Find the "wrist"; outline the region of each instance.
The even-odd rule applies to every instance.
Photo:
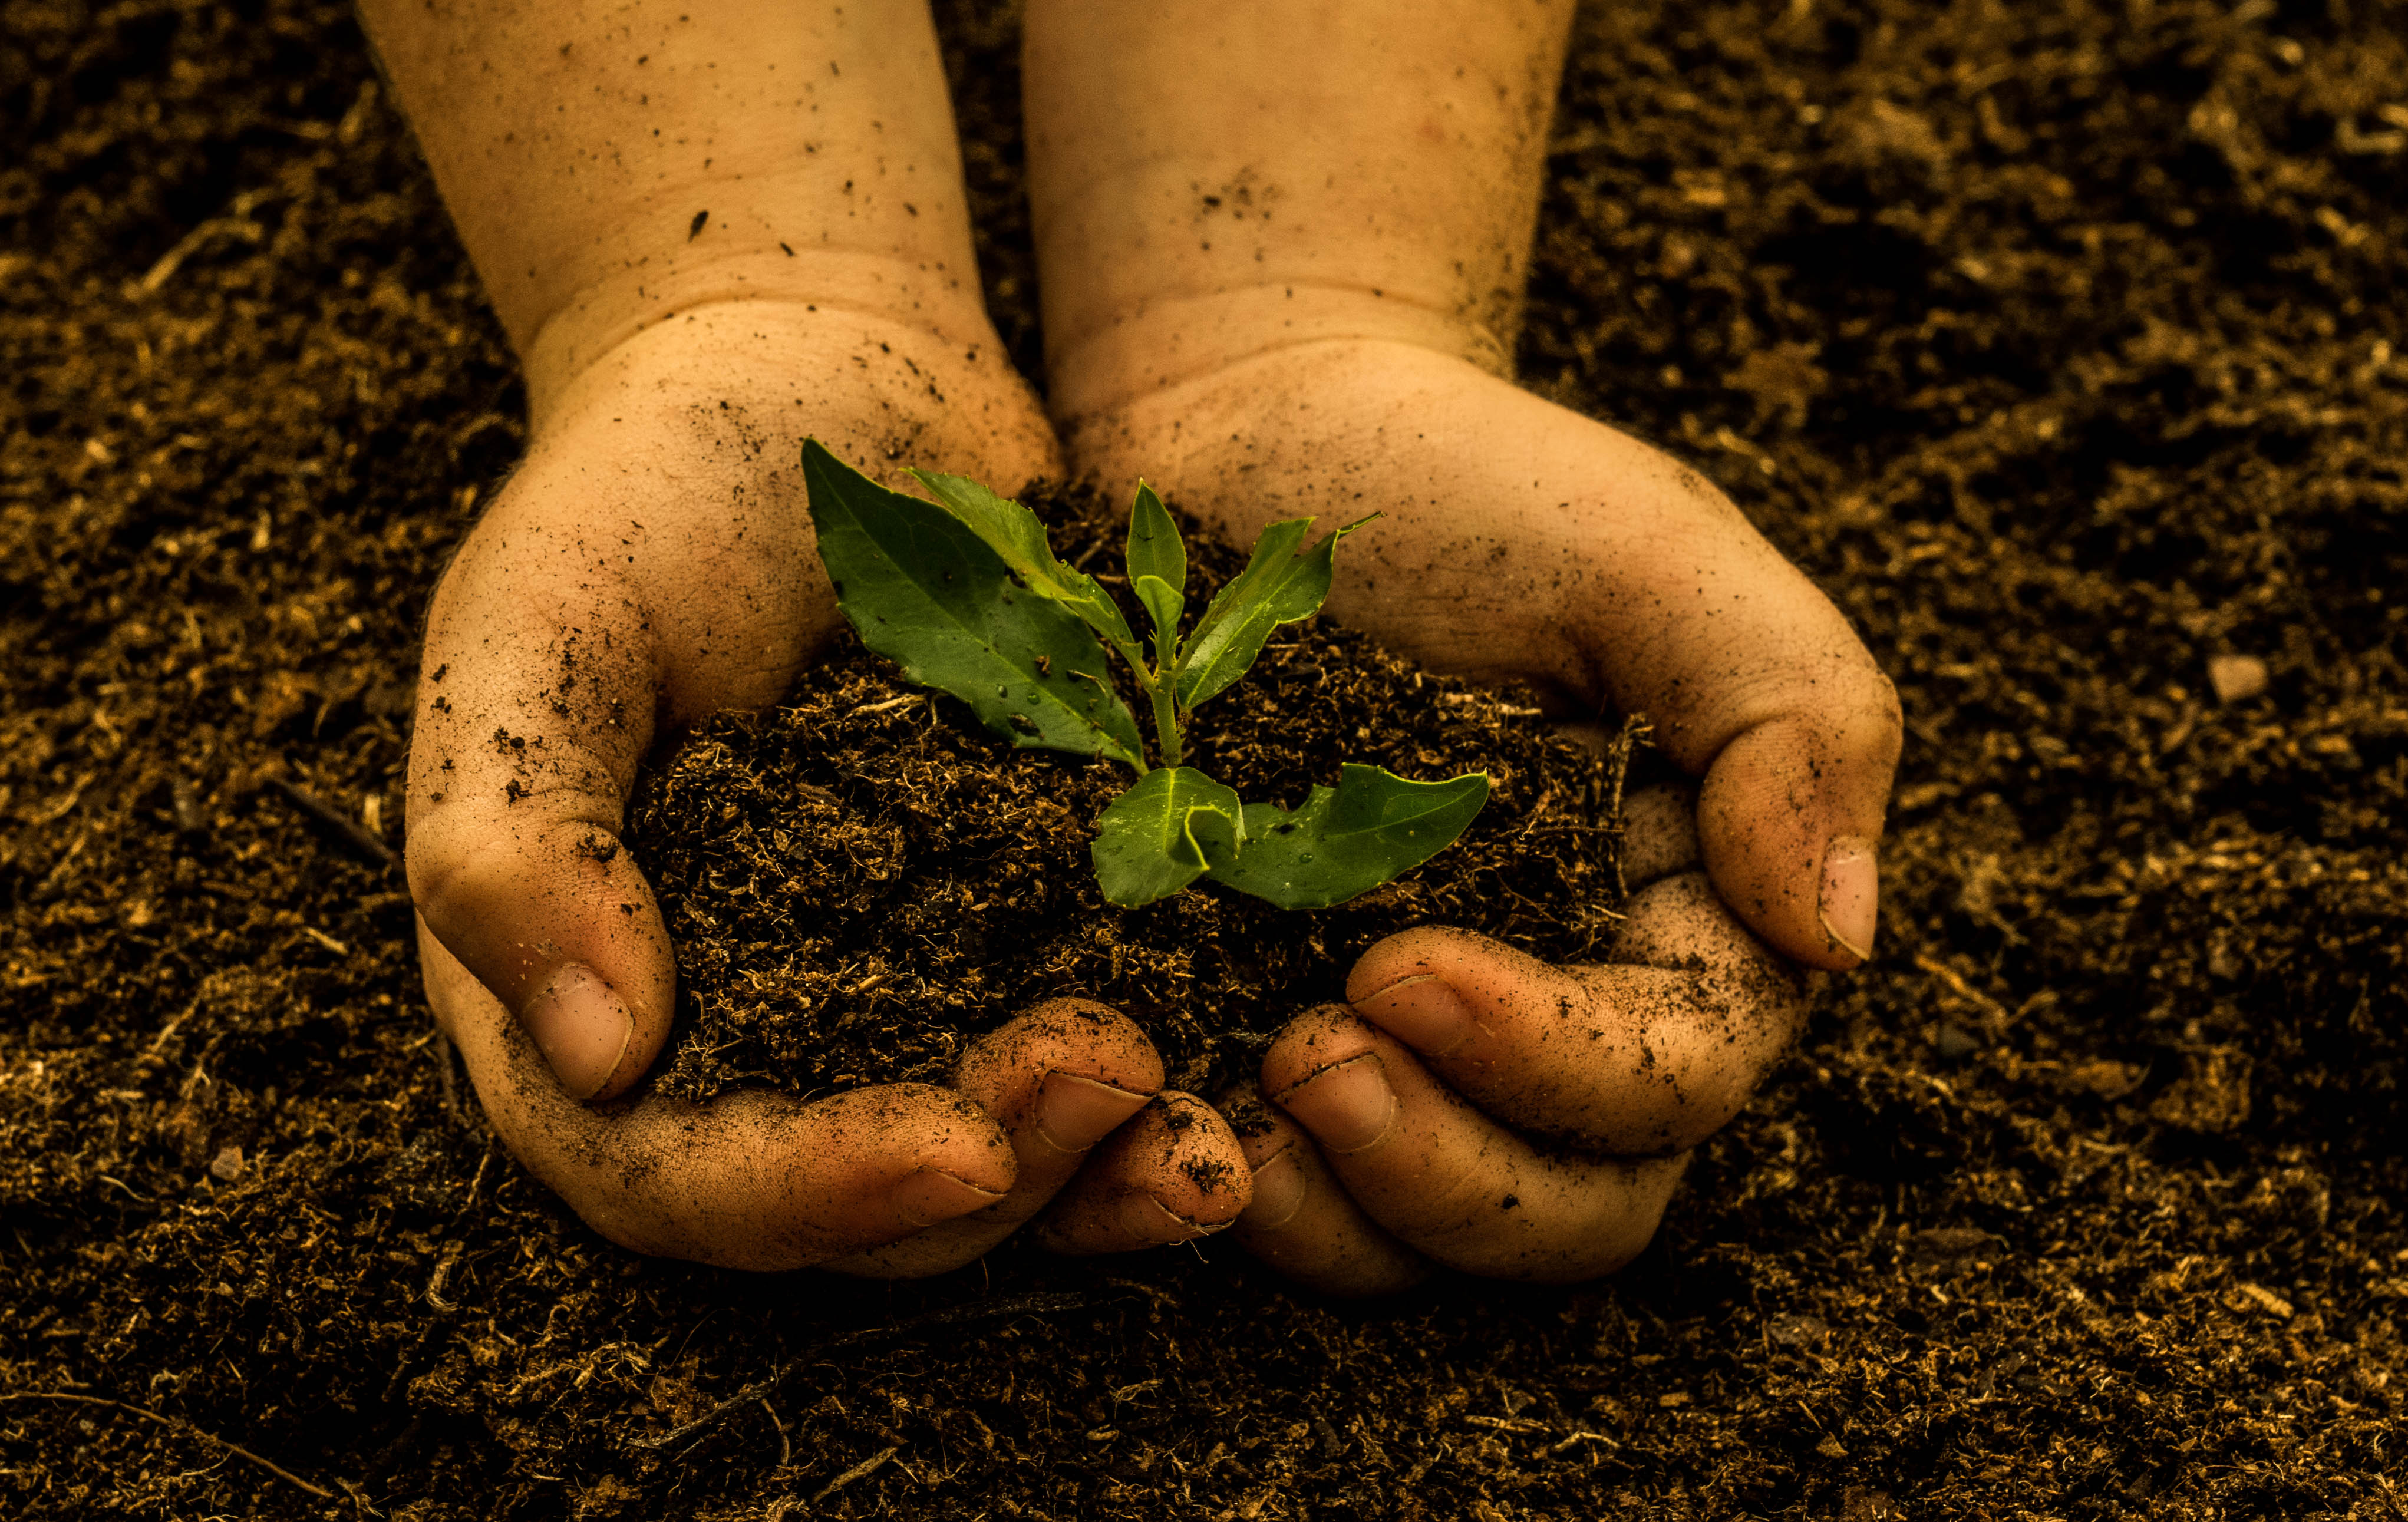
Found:
[[[805,258],[774,246],[726,250],[707,258],[681,260],[645,278],[641,265],[578,288],[538,324],[522,350],[531,426],[538,434],[572,402],[624,381],[625,372],[666,365],[697,384],[792,390],[789,379],[834,375],[823,366],[855,356],[908,351],[944,357],[947,368],[1003,365],[1001,347],[974,290],[942,268],[916,267],[888,255],[821,250]]]
[[[1510,378],[1512,359],[1503,337],[1471,314],[1406,290],[1304,282],[1265,282],[1196,294],[1165,294],[1078,312],[1048,323],[1050,410],[1066,432],[1093,424],[1177,388],[1203,382],[1283,350],[1342,343],[1398,344],[1463,361],[1493,375]]]

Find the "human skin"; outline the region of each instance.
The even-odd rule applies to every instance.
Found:
[[[668,1036],[674,965],[652,895],[618,839],[628,786],[654,740],[714,709],[772,703],[838,627],[795,463],[807,435],[894,481],[908,463],[1012,486],[1065,468],[1052,432],[978,308],[952,126],[925,11],[890,3],[649,12],[552,0],[470,6],[368,0],[365,20],[527,374],[528,456],[464,544],[431,606],[410,771],[408,861],[431,1002],[511,1149],[598,1230],[633,1248],[747,1267],[920,1274],[963,1263],[1027,1221],[1059,1250],[1102,1253],[1186,1239],[1238,1221],[1259,1181],[1285,1192],[1248,1240],[1312,1283],[1376,1290],[1439,1262],[1535,1278],[1597,1271],[1653,1227],[1664,1164],[1618,1163],[1447,1230],[1383,1205],[1410,1175],[1493,1182],[1471,1166],[1531,1130],[1558,1151],[1640,1144],[1670,1156],[1735,1109],[1795,1027],[1794,986],[1729,971],[1760,956],[1712,893],[1665,897],[1634,946],[1677,960],[1711,945],[1726,963],[1590,975],[1593,1041],[1551,1047],[1501,1016],[1567,977],[1459,937],[1390,943],[1356,969],[1354,1026],[1307,1014],[1266,1062],[1275,1128],[1241,1142],[1213,1111],[1158,1088],[1161,1064],[1130,1025],[1098,1007],[1038,1009],[973,1044],[949,1085],[894,1085],[809,1105],[767,1095],[683,1107],[638,1089]],[[1796,882],[1746,854],[1787,839],[1749,812],[1750,789],[1783,788],[1799,839],[1879,826],[1852,751],[1792,688],[1765,661],[1770,608],[1832,639],[1831,696],[1870,668],[1842,622],[1728,508],[1656,454],[1498,380],[1521,256],[1466,257],[1489,315],[1454,330],[1419,305],[1410,328],[1347,337],[1362,291],[1329,272],[1322,329],[1294,344],[1266,287],[1182,294],[1197,277],[1170,247],[1112,245],[1081,197],[1158,219],[1163,183],[1077,136],[1129,137],[1124,106],[1170,44],[1119,10],[1038,6],[1030,17],[1030,116],[1055,402],[1086,472],[1153,475],[1240,538],[1278,510],[1381,493],[1394,524],[1372,575],[1350,573],[1332,608],[1434,664],[1550,686],[1570,712],[1638,697],[1705,777],[1707,866],[1757,931],[1810,964],[1845,966],[1872,930],[1870,846],[1828,933],[1800,928]],[[1527,242],[1530,194],[1503,206],[1465,192],[1399,256],[1389,222],[1321,219],[1326,270],[1410,274],[1458,237],[1501,251]],[[1691,1005],[1690,1036],[1741,1055],[1680,1088],[1670,1122],[1637,1139],[1594,1134],[1588,1120],[1692,1065],[1656,1053]],[[1232,126],[1180,83],[1155,159],[1196,166]],[[1513,465],[1510,479],[1445,473],[1447,452],[1398,449],[1447,419]],[[1550,567],[1469,588],[1446,567],[1508,535]],[[1544,111],[1525,101],[1462,139],[1512,145],[1533,185]],[[1469,1046],[1430,1036],[1440,986],[1492,1003]],[[1256,13],[1252,33],[1206,50],[1222,73],[1276,65],[1245,51],[1289,41]],[[1600,566],[1598,546],[1662,533],[1687,561]],[[1542,96],[1562,48],[1543,25],[1511,65]],[[1443,131],[1407,150],[1398,176],[1430,178],[1462,144]],[[1259,457],[1214,456],[1179,421],[1244,432]],[[1475,55],[1496,26],[1470,11],[1437,21]],[[1358,54],[1352,83],[1379,104],[1386,60]],[[1293,417],[1329,380],[1338,425]],[[1553,495],[1569,510],[1505,491],[1526,467]],[[1717,610],[1702,624],[1661,605],[1711,592]],[[1106,251],[1161,262],[1160,279],[1111,268]],[[1270,463],[1243,496],[1212,477]],[[1654,632],[1632,655],[1602,660],[1612,638]],[[1417,461],[1403,493],[1377,455]],[[1107,50],[1057,49],[1066,22]],[[1727,676],[1737,699],[1687,698]],[[1394,1272],[1338,1271],[1385,1254]],[[1391,1127],[1350,1147],[1366,1116]]]
[[[1711,484],[1636,438],[1515,388],[1510,368],[1571,0],[1438,0],[1399,25],[1395,7],[1361,0],[1302,7],[1277,0],[1030,0],[1024,49],[1029,183],[1044,305],[1051,406],[1075,475],[1108,484],[1140,476],[1240,544],[1271,521],[1312,513],[1384,516],[1348,545],[1326,610],[1430,667],[1532,686],[1561,715],[1645,712],[1662,754],[1696,778],[1694,872],[1641,894],[1618,955],[1669,966],[1553,969],[1462,933],[1418,932],[1372,949],[1350,978],[1351,1010],[1304,1013],[1264,1061],[1274,1129],[1247,1142],[1263,1173],[1240,1239],[1326,1288],[1385,1288],[1433,1259],[1478,1272],[1568,1279],[1611,1269],[1647,1239],[1677,1168],[1669,1160],[1733,1114],[1795,1032],[1796,997],[1744,931],[1807,969],[1848,969],[1870,955],[1878,911],[1877,845],[1902,729],[1894,692],[1841,613]],[[1567,1041],[1556,1007],[1584,1029]]]
[[[1729,913],[1700,869],[1693,802],[1685,790],[1659,786],[1632,797],[1626,810],[1627,919],[1598,964],[1556,969],[1469,932],[1434,927],[1398,934],[1365,953],[1348,980],[1350,1004],[1312,1010],[1285,1028],[1266,1055],[1253,1098],[1270,1098],[1240,1142],[1254,1172],[1254,1201],[1238,1224],[1237,1241],[1291,1275],[1333,1294],[1377,1294],[1418,1282],[1435,1263],[1483,1275],[1541,1281],[1590,1279],[1622,1266],[1649,1242],[1692,1148],[1734,1116],[1794,1038],[1804,1009],[1799,981]]]
[[[1046,1205],[1097,1142],[1135,1116],[1159,1117],[1160,1060],[1132,1024],[1100,1010],[1037,1010],[973,1043],[949,1085],[893,1085],[813,1103],[750,1094],[701,1108],[631,1094],[669,1035],[675,967],[653,895],[619,839],[628,788],[654,739],[714,710],[771,704],[839,625],[813,546],[798,458],[806,436],[896,480],[904,464],[937,467],[1011,486],[1062,468],[1050,428],[981,309],[954,137],[932,29],[920,6],[853,2],[840,8],[744,3],[650,11],[571,0],[366,0],[363,19],[525,371],[531,433],[525,459],[464,542],[430,606],[409,775],[408,862],[429,997],[497,1130],[518,1156],[602,1233],[635,1249],[762,1270],[817,1264],[882,1275],[937,1271],[972,1259]],[[1159,1147],[1080,1199],[1081,1218],[1126,1224],[1129,1246],[1192,1236],[1235,1216],[1250,1176],[1226,1126],[1184,1131],[1231,1179],[1209,1196]]]

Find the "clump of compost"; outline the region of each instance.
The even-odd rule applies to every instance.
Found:
[[[1210,1090],[1245,1071],[1269,1035],[1297,1011],[1340,996],[1353,959],[1379,939],[1416,924],[1462,925],[1553,960],[1594,956],[1618,917],[1621,793],[1633,731],[1598,753],[1557,733],[1526,694],[1493,691],[1423,670],[1355,632],[1318,620],[1282,631],[1235,689],[1198,718],[1189,742],[1194,761],[1254,797],[1295,804],[1335,780],[1342,758],[1424,779],[1485,771],[1490,800],[1457,841],[1412,872],[1328,910],[1285,911],[1211,882],[1136,909],[1107,903],[1089,858],[1096,817],[1127,784],[1126,771],[1107,760],[1019,748],[980,727],[963,704],[916,685],[846,632],[774,711],[718,715],[693,733],[638,788],[626,839],[656,886],[679,959],[679,1027],[659,1089],[695,1099],[752,1083],[811,1092],[943,1077],[968,1039],[1050,996],[1079,995],[1111,1003],[1149,1030],[1179,1087]],[[1057,493],[1029,498],[1068,559],[1083,565],[1117,530],[1100,506]],[[1209,595],[1240,570],[1242,557],[1201,536],[1192,545],[1196,576]]]

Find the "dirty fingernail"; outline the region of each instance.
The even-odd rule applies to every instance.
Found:
[[[633,1036],[633,1021],[625,1006],[607,983],[581,964],[564,965],[522,1012],[521,1021],[565,1090],[580,1101],[588,1098],[602,1089],[613,1074]]]
[[[1120,1212],[1123,1228],[1133,1237],[1147,1243],[1168,1243],[1188,1240],[1203,1233],[1197,1223],[1177,1214],[1149,1194],[1134,1193],[1125,1198]]]
[[[1292,1144],[1254,1169],[1254,1199],[1244,1216],[1248,1226],[1264,1228],[1277,1228],[1289,1223],[1301,1210],[1307,1192],[1307,1179]]]
[[[1324,1070],[1275,1098],[1277,1102],[1309,1128],[1327,1152],[1343,1155],[1359,1152],[1383,1140],[1393,1129],[1399,1101],[1385,1079],[1383,1062],[1377,1053],[1369,1053]]]
[[[1878,910],[1878,860],[1874,843],[1858,836],[1839,836],[1828,844],[1824,859],[1819,904],[1821,922],[1831,940],[1861,961],[1869,959],[1876,932]]]
[[[1146,1104],[1148,1097],[1068,1072],[1057,1070],[1048,1074],[1040,1085],[1036,1110],[1036,1127],[1042,1139],[1058,1150],[1073,1154],[1088,1150]]]
[[[889,1197],[896,1213],[916,1227],[927,1227],[962,1216],[1005,1199],[1004,1193],[985,1191],[942,1170],[924,1167],[896,1185]]]
[[[1468,1005],[1444,980],[1434,974],[1421,974],[1401,979],[1355,1003],[1357,1012],[1407,1044],[1429,1056],[1444,1056],[1469,1042],[1481,1031]]]

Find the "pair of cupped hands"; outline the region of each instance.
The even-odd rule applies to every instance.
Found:
[[[881,1085],[822,1098],[748,1090],[695,1105],[644,1087],[670,1036],[675,961],[653,896],[618,834],[638,768],[658,741],[714,710],[773,703],[842,623],[811,542],[798,453],[804,432],[900,486],[903,465],[961,470],[1005,485],[1061,468],[1051,432],[1007,419],[970,438],[943,401],[810,418],[789,386],[730,379],[763,316],[746,312],[724,333],[633,343],[540,407],[528,456],[462,545],[431,606],[410,767],[408,863],[428,996],[502,1141],[596,1231],[633,1250],[741,1268],[924,1276],[970,1262],[1024,1226],[1063,1253],[1115,1253],[1221,1232],[1313,1288],[1368,1294],[1412,1285],[1437,1266],[1501,1278],[1568,1282],[1612,1271],[1646,1245],[1694,1146],[1736,1114],[1799,1028],[1804,969],[1851,969],[1870,950],[1877,892],[1873,842],[1898,743],[1895,701],[1842,618],[1721,495],[1651,450],[1484,376],[1437,375],[1500,415],[1466,425],[1601,435],[1594,488],[1555,516],[1484,525],[1482,454],[1378,524],[1376,553],[1343,558],[1327,613],[1433,667],[1528,683],[1571,716],[1611,706],[1651,715],[1661,752],[1693,781],[1639,792],[1627,806],[1626,921],[1597,964],[1553,967],[1460,928],[1417,927],[1371,947],[1349,971],[1345,1003],[1292,1012],[1244,1092],[1198,1096],[1166,1090],[1163,1061],[1133,1021],[1092,1000],[1053,1000],[972,1040],[946,1084]],[[1518,580],[1469,553],[1507,527],[1533,574]],[[1222,497],[1173,473],[1168,494],[1213,517]],[[1242,543],[1260,526],[1231,510],[1218,526]]]

